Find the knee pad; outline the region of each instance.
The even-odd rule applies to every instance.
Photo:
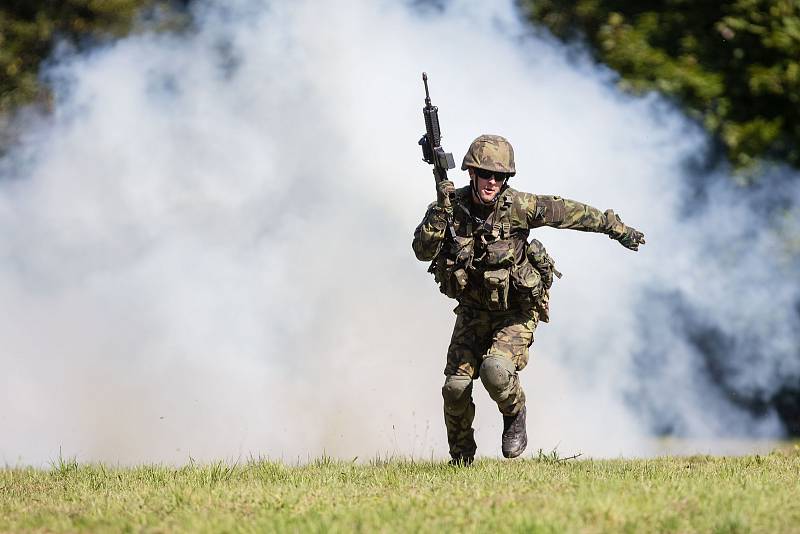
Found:
[[[495,397],[501,396],[511,385],[512,379],[516,374],[516,368],[514,363],[509,359],[503,358],[496,356],[489,356],[483,360],[480,368],[479,375],[484,386],[492,399],[499,400]]]
[[[447,376],[444,384],[442,388],[442,395],[446,405],[459,405],[468,401],[471,397],[472,377],[466,376],[452,375],[454,376]]]

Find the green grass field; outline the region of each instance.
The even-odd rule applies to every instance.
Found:
[[[88,532],[121,531],[253,531],[352,532],[483,531],[506,532],[800,532],[800,447],[760,456],[732,457],[693,456],[635,460],[557,460],[555,454],[514,461],[480,459],[470,468],[453,468],[442,462],[378,460],[362,465],[323,458],[297,467],[269,461],[253,461],[234,466],[222,463],[175,468],[156,466],[116,468],[60,460],[50,469],[8,468],[0,471],[0,531]]]

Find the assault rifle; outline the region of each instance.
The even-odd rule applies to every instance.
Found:
[[[421,145],[423,154],[423,161],[434,166],[433,171],[434,177],[437,184],[447,179],[447,170],[455,168],[455,163],[452,153],[446,153],[441,146],[441,133],[438,116],[438,108],[432,105],[429,94],[427,73],[423,72],[422,76],[426,92],[425,105],[423,112],[426,128],[426,132],[417,144]]]

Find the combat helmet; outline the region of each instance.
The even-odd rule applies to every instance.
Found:
[[[493,171],[506,174],[510,177],[516,174],[515,168],[513,147],[504,137],[497,135],[490,135],[484,134],[475,139],[471,144],[462,162],[461,170],[466,170],[471,167]]]

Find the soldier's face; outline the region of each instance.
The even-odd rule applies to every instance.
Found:
[[[500,191],[503,182],[496,175],[492,175],[487,179],[476,175],[474,170],[470,167],[469,172],[471,179],[475,179],[479,197],[482,202],[487,203],[491,203]]]

